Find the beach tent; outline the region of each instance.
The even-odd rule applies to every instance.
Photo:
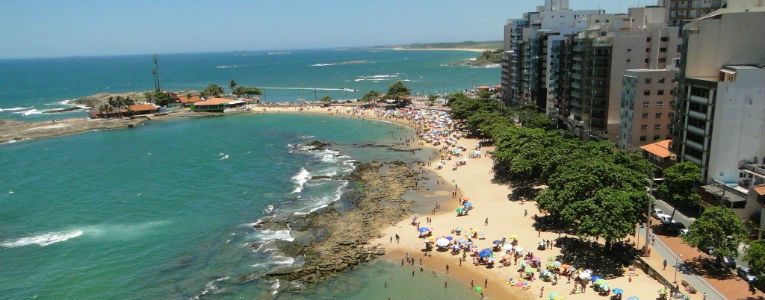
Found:
[[[450,243],[451,242],[447,239],[443,238],[438,238],[440,239],[436,240],[436,245],[439,247],[448,247]]]

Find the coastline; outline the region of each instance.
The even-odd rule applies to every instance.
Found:
[[[462,167],[457,171],[453,171],[448,168],[439,169],[424,167],[439,176],[441,182],[453,182],[457,191],[471,197],[477,205],[475,211],[468,216],[456,218],[452,211],[457,205],[457,198],[446,198],[437,214],[415,214],[422,220],[431,216],[434,236],[449,235],[452,228],[459,226],[466,229],[471,227],[484,232],[489,241],[513,234],[519,235],[520,245],[528,249],[534,249],[536,242],[542,239],[556,239],[558,234],[546,232],[538,232],[534,229],[532,216],[539,213],[533,203],[524,204],[508,201],[506,195],[513,191],[510,186],[492,183],[493,176],[491,172],[493,163],[490,157],[486,156],[476,159],[470,159],[467,165]],[[570,295],[571,285],[562,281],[557,287],[540,281],[532,282],[530,290],[523,290],[507,285],[508,277],[518,278],[514,267],[502,267],[490,269],[464,262],[460,268],[457,257],[446,253],[435,252],[432,257],[423,258],[423,267],[441,274],[445,273],[445,265],[451,265],[449,277],[468,285],[471,279],[482,286],[485,279],[489,285],[483,292],[487,297],[497,299],[531,299],[537,296],[541,287],[545,287],[544,296],[553,291],[558,292],[567,299],[593,299],[594,291]],[[408,223],[410,219],[406,218],[393,226],[385,226],[379,238],[372,240],[366,245],[372,247],[381,246],[385,248],[384,258],[395,263],[401,260],[406,253],[414,254],[415,259],[421,257],[422,239],[417,238],[416,229]],[[330,107],[281,105],[277,106],[258,107],[248,112],[236,113],[308,114],[360,119],[392,123],[417,129],[411,121],[398,118],[384,118],[375,114],[373,110],[354,110],[355,107],[338,106]],[[625,289],[625,296],[634,295],[644,299],[653,299],[661,285],[637,269],[631,280],[624,276],[609,280],[611,286]],[[560,249],[555,247],[551,250],[541,251],[541,256],[546,258],[560,255]],[[461,138],[457,144],[470,149],[479,141]],[[155,120],[168,120],[186,117],[183,113],[151,119]],[[401,244],[389,243],[389,237],[396,234],[401,237]],[[195,117],[218,116],[223,114],[209,114],[201,115],[192,113]],[[483,239],[477,243],[486,248],[489,242]],[[436,148],[422,142],[418,147]],[[490,226],[484,226],[484,218],[489,218]],[[528,211],[528,216],[524,217],[524,210]],[[491,151],[490,147],[481,151]]]
[[[386,48],[388,49],[396,51],[460,51],[469,52],[484,53],[482,52],[493,50],[493,49],[468,48],[411,48],[399,47],[395,47],[393,48]]]

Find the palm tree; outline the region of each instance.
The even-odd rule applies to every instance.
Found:
[[[320,100],[323,104],[323,105],[327,106],[332,102],[332,98],[329,96],[325,96],[320,99]]]
[[[237,82],[233,80],[231,80],[229,84],[230,90],[231,88],[231,93],[234,94],[234,90],[237,85]]]

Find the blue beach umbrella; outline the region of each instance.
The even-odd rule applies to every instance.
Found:
[[[501,244],[503,242],[500,240],[494,240],[492,243],[495,245]]]
[[[462,205],[466,207],[471,207],[473,206],[472,202],[466,202]]]
[[[420,233],[424,233],[430,231],[429,228],[425,227],[420,227],[419,230]]]
[[[611,291],[615,294],[623,294],[623,290],[619,288],[615,288]]]
[[[595,275],[590,278],[591,282],[593,282],[593,283],[600,279],[602,279],[602,277]]]
[[[484,249],[479,252],[479,257],[483,258],[492,256],[493,251],[492,253],[491,249],[490,249],[486,248],[488,249]]]
[[[639,298],[635,296],[630,296],[632,297],[627,298],[627,300],[639,300]]]
[[[450,241],[454,240],[455,239],[451,236],[446,236],[445,238]]]

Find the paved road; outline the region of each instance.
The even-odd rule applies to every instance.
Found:
[[[726,300],[726,298],[717,290],[706,282],[702,277],[685,272],[683,268],[683,263],[681,258],[664,244],[661,240],[657,238],[652,246],[653,250],[651,255],[659,255],[669,263],[674,269],[676,264],[678,265],[677,276],[678,282],[685,280],[691,285],[697,288],[699,294],[706,293],[708,300]],[[641,240],[645,238],[645,230],[640,230]],[[667,278],[672,280],[675,278]]]
[[[676,211],[674,215],[673,219],[683,224],[687,229],[694,220],[695,222],[695,218],[690,218],[684,215],[680,211]],[[669,205],[669,204],[662,200],[656,199],[655,202],[655,207],[660,209],[664,211],[664,213],[671,216],[673,211],[673,207]]]

